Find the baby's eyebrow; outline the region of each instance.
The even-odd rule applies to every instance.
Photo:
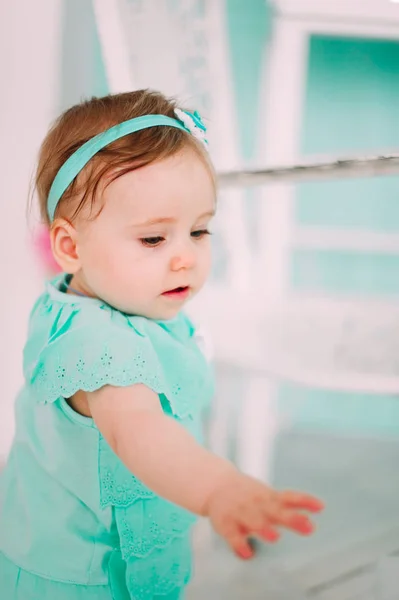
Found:
[[[134,226],[139,227],[145,227],[158,224],[167,223],[175,223],[177,220],[175,218],[169,217],[160,217],[158,218],[150,219],[144,222],[140,223],[134,224]]]
[[[216,211],[214,210],[216,209],[213,209],[206,212],[199,216],[197,220],[199,220],[205,218],[210,218],[214,216]]]
[[[134,224],[134,227],[147,227],[159,224],[168,223],[176,223],[177,219],[173,217],[156,217],[158,218],[150,219],[141,223]],[[215,215],[215,210],[210,210],[199,216],[196,220],[200,220],[207,217],[211,217]]]

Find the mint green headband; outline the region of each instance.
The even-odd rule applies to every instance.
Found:
[[[63,194],[75,178],[97,152],[106,146],[120,138],[143,129],[158,126],[168,126],[177,128],[188,132],[207,145],[205,137],[206,129],[198,113],[191,113],[175,108],[176,119],[164,115],[154,114],[137,117],[121,123],[97,135],[85,143],[69,157],[59,170],[53,181],[48,197],[47,204],[48,216],[52,222],[58,204]]]

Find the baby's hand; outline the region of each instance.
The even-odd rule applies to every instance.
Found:
[[[209,498],[206,509],[206,514],[210,519],[214,529],[220,535],[224,537],[235,553],[242,558],[250,558],[253,553],[248,540],[248,536],[256,536],[268,542],[276,542],[280,536],[276,528],[280,526],[290,529],[302,535],[310,535],[315,527],[307,516],[297,511],[304,510],[317,513],[323,509],[323,504],[317,499],[309,495],[293,491],[278,492],[256,480],[237,472],[229,480],[218,486]]]

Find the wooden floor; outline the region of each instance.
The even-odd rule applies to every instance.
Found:
[[[318,531],[311,539],[304,539],[288,534],[274,547],[259,547],[256,558],[248,563],[243,563],[234,558],[219,540],[215,539],[205,523],[200,524],[196,544],[196,575],[187,596],[188,600],[334,600],[399,600],[399,441],[319,435],[301,432],[280,435],[276,449],[275,484],[279,487],[304,489],[318,494],[326,501],[327,509],[318,520]]]

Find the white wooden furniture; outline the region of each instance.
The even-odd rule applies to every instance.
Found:
[[[214,337],[217,360],[252,372],[248,385],[237,433],[239,448],[238,462],[245,471],[262,478],[272,477],[272,451],[276,434],[280,425],[275,403],[276,384],[281,379],[309,387],[330,390],[394,394],[399,391],[399,370],[395,367],[396,338],[399,331],[399,314],[395,301],[371,301],[367,299],[301,296],[290,291],[288,276],[290,253],[296,248],[321,250],[326,249],[354,250],[358,252],[383,252],[397,254],[399,250],[399,235],[296,226],[293,220],[294,186],[281,183],[263,188],[259,228],[261,248],[257,257],[249,257],[230,273],[246,271],[252,275],[244,288],[233,277],[224,285],[212,285],[193,306],[193,314],[206,322]],[[336,2],[301,0],[281,0],[277,5],[271,45],[265,58],[265,77],[259,137],[259,166],[297,163],[299,159],[299,136],[302,114],[309,39],[312,34],[319,34],[381,39],[399,39],[399,6],[374,0]],[[216,405],[213,439],[217,450],[227,453],[226,427],[222,425],[228,409],[228,399],[220,396]],[[230,326],[235,323],[235,334]]]

